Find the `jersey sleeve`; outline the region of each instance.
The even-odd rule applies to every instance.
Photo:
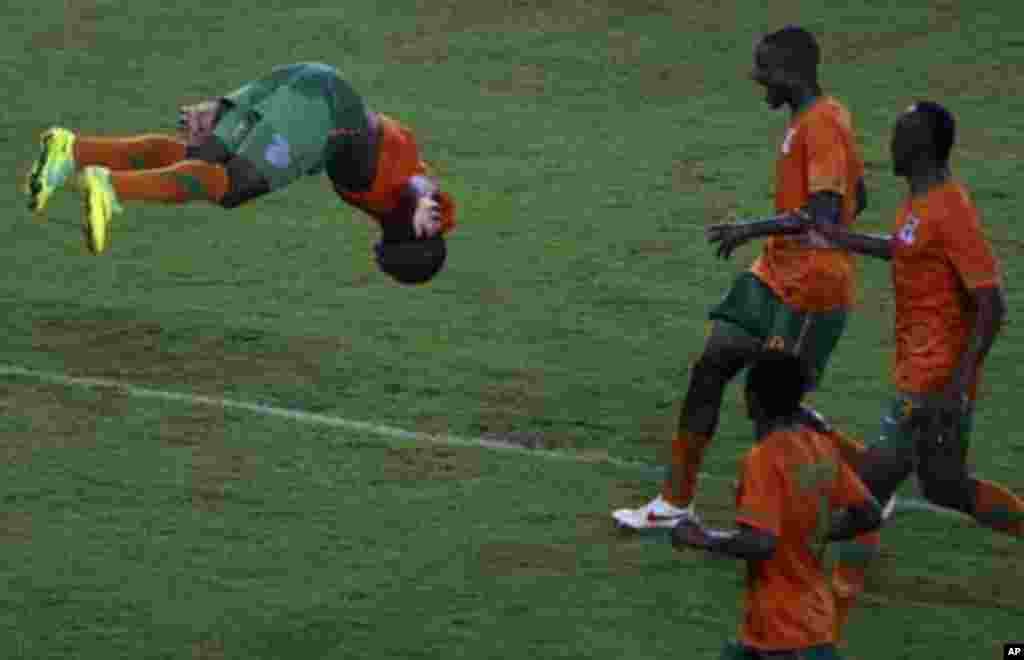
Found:
[[[763,445],[754,448],[744,459],[737,498],[737,523],[755,528],[778,536],[781,532],[782,513],[785,495],[781,472],[777,468],[770,452]]]
[[[970,290],[1000,285],[998,263],[990,244],[984,236],[980,223],[977,210],[963,194],[951,194],[944,197],[944,207],[940,224],[944,252],[952,264],[965,287]]]
[[[840,195],[845,195],[852,192],[848,183],[850,177],[848,148],[842,128],[834,121],[827,118],[821,118],[807,123],[805,130],[805,140],[807,160],[808,193],[812,194],[819,192],[833,192]]]

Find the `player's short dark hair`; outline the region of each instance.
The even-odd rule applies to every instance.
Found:
[[[757,359],[748,372],[747,388],[755,397],[762,411],[770,418],[778,418],[793,415],[799,411],[801,401],[811,382],[811,372],[807,363],[792,353],[778,350],[766,350]]]
[[[952,113],[940,104],[930,101],[919,101],[912,106],[911,113],[921,116],[930,128],[936,158],[942,163],[947,163],[955,141],[956,123]]]
[[[443,267],[447,254],[446,240],[439,235],[430,238],[398,241],[383,240],[375,244],[374,248],[377,265],[380,269],[402,284],[422,284],[432,279]]]
[[[790,25],[768,34],[762,39],[762,43],[778,49],[782,57],[782,65],[786,70],[805,75],[812,79],[816,78],[817,70],[821,60],[821,54],[819,45],[815,37],[807,30],[798,26]]]

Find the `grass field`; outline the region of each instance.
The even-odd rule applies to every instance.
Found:
[[[703,226],[730,216],[755,217],[770,210],[771,166],[786,117],[770,112],[746,77],[754,41],[764,31],[795,21],[817,31],[825,50],[824,81],[855,113],[868,162],[869,230],[888,227],[903,187],[889,172],[886,148],[892,118],[915,99],[928,96],[949,104],[962,122],[955,170],[971,186],[1004,267],[1012,315],[1024,300],[1015,289],[1024,234],[1016,225],[1023,135],[1024,11],[1008,0],[975,7],[953,1],[885,3],[622,0],[399,0],[361,3],[199,2],[40,0],[2,8],[5,103],[1,156],[11,184],[0,193],[8,218],[0,245],[1,364],[71,377],[97,377],[164,391],[253,402],[423,432],[533,443],[564,456],[432,444],[183,400],[172,401],[12,374],[0,378],[3,505],[0,517],[0,657],[33,659],[480,658],[715,658],[739,617],[741,566],[673,552],[664,541],[617,537],[607,512],[648,498],[658,486],[652,472],[622,462],[656,463],[674,426],[688,363],[702,347],[705,313],[756,252],[751,246],[723,265],[703,242]],[[86,255],[78,228],[79,202],[72,194],[55,200],[46,223],[34,222],[13,184],[34,155],[37,133],[53,123],[102,134],[173,130],[178,104],[229,90],[279,64],[307,60],[331,61],[376,108],[410,123],[461,206],[445,273],[425,289],[398,288],[376,272],[369,253],[375,230],[339,202],[324,179],[311,179],[230,213],[209,206],[130,208],[116,223],[110,252],[99,259]],[[998,657],[1003,642],[1024,636],[1024,564],[1019,543],[954,519],[921,512],[885,531],[886,553],[850,626],[846,658],[981,660]],[[863,263],[861,304],[815,403],[850,431],[871,435],[887,400],[892,298],[885,265]],[[1023,491],[1024,439],[1013,416],[1024,335],[1012,319],[991,358],[973,445],[978,473]],[[750,428],[730,395],[699,500],[706,518],[727,520],[736,459],[749,445]]]

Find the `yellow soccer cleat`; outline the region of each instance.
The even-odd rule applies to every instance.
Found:
[[[74,133],[64,128],[54,127],[44,132],[41,137],[41,152],[29,172],[26,188],[29,199],[28,208],[35,213],[41,213],[52,195],[76,170],[73,147],[75,138]]]
[[[93,254],[100,254],[105,250],[108,242],[109,225],[114,213],[121,213],[122,209],[110,179],[110,172],[106,167],[91,166],[83,169],[78,178],[77,186],[83,196],[84,206],[83,231],[85,235],[87,246]]]

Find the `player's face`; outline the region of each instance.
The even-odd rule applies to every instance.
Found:
[[[782,107],[787,101],[789,93],[785,75],[781,65],[781,59],[774,47],[761,43],[755,49],[753,70],[750,75],[751,79],[765,89],[765,101],[773,110]]]

